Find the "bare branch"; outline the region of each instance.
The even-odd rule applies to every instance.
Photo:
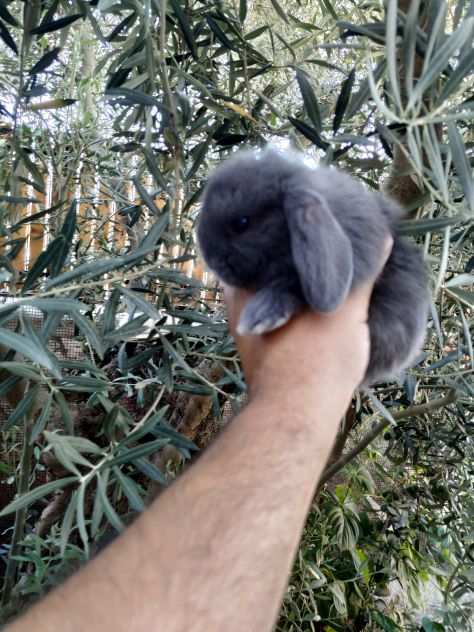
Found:
[[[390,420],[384,419],[374,426],[360,442],[355,447],[345,454],[340,457],[336,462],[326,468],[320,480],[319,487],[322,487],[326,483],[338,472],[359,455],[362,451],[366,449],[370,443],[390,425]],[[391,415],[396,421],[407,418],[423,415],[444,407],[456,401],[456,392],[452,390],[444,397],[432,400],[424,404],[416,405],[403,410],[396,411]]]

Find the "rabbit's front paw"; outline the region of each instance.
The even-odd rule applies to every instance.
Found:
[[[237,334],[242,335],[250,334],[259,335],[272,331],[284,325],[301,306],[301,301],[289,292],[273,288],[266,288],[258,292],[247,304],[242,312],[237,328]]]

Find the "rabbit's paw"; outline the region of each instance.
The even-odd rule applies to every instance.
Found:
[[[273,288],[267,288],[259,291],[247,304],[243,310],[237,328],[238,335],[246,335],[248,334],[259,335],[272,331],[284,325],[301,306],[301,301],[289,292]]]

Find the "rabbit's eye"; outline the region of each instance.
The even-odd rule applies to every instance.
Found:
[[[242,233],[248,228],[250,221],[249,223],[249,218],[246,216],[240,216],[238,217],[233,219],[232,223],[232,227],[235,233]]]

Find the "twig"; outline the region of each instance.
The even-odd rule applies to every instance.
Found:
[[[369,444],[391,424],[390,420],[384,419],[374,426],[370,432],[352,449],[341,457],[324,471],[319,483],[320,488],[326,483],[337,473],[366,449]],[[445,397],[432,400],[424,404],[415,405],[406,409],[397,411],[392,414],[393,419],[397,421],[410,417],[420,416],[446,406],[456,401],[456,392],[452,389]]]

